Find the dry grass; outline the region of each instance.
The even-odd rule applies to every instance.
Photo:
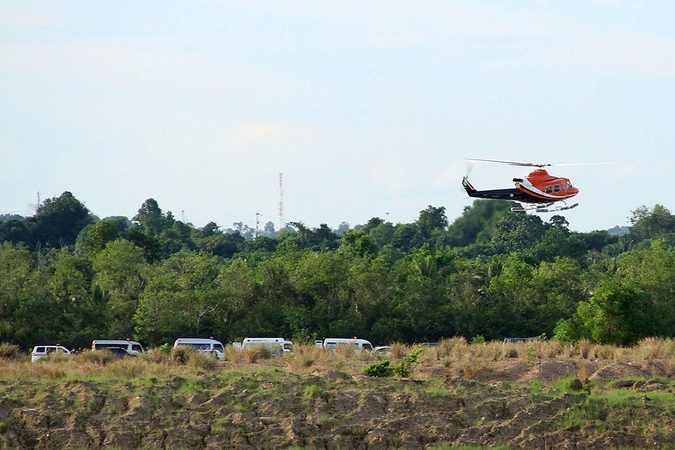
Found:
[[[580,340],[576,345],[577,350],[578,348],[578,353],[580,354],[583,359],[588,359],[591,348],[591,342],[587,340],[583,339],[585,340]]]
[[[23,354],[0,360],[0,380],[45,380],[97,378],[102,379],[130,379],[148,377],[185,376],[197,373],[226,371],[230,370],[243,371],[271,368],[299,374],[306,374],[337,371],[355,375],[362,374],[365,367],[383,358],[399,362],[416,347],[398,343],[392,345],[391,354],[384,356],[366,353],[357,353],[348,347],[339,352],[324,351],[310,344],[297,346],[295,354],[272,358],[263,348],[243,349],[226,348],[227,361],[219,361],[185,347],[174,349],[170,355],[154,350],[135,358],[117,358],[106,352],[85,352],[79,355],[50,357],[31,364],[30,358]],[[646,338],[634,347],[624,348],[593,344],[584,340],[572,346],[558,342],[501,343],[495,342],[469,344],[461,337],[442,341],[437,347],[425,347],[418,359],[419,365],[414,376],[425,378],[451,375],[467,379],[474,379],[488,373],[498,373],[499,368],[522,362],[533,375],[548,361],[570,364],[572,374],[583,381],[602,367],[617,363],[632,364],[644,367],[656,376],[675,372],[675,339]]]
[[[667,347],[666,343],[663,339],[655,338],[646,338],[638,342],[638,347],[642,355],[645,360],[651,360],[659,358],[660,355],[664,355],[669,353]]]

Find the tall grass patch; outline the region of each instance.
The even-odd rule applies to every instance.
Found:
[[[667,341],[661,338],[649,337],[643,339],[638,342],[637,346],[642,356],[646,360],[653,360],[658,358],[668,353],[667,348]]]
[[[2,343],[0,346],[0,359],[7,360],[18,360],[22,358],[22,354],[19,346],[14,344],[6,343]]]
[[[255,346],[243,348],[241,351],[245,359],[249,363],[255,363],[261,360],[266,360],[272,358],[272,353],[270,349],[266,346],[259,345],[261,346]]]

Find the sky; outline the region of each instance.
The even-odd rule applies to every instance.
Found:
[[[91,2],[4,0],[0,5],[0,173],[0,213],[30,216],[39,202],[69,191],[99,217],[135,215],[145,200],[153,197],[162,209],[199,228],[212,221],[225,229],[240,221],[251,227],[295,221],[314,229],[324,223],[335,229],[345,221],[352,227],[377,217],[396,223],[412,223],[427,206],[444,207],[450,224],[473,203],[460,186],[466,174],[477,189],[513,187],[512,178],[530,172],[524,167],[466,161],[470,158],[561,164],[548,168],[551,174],[568,177],[579,190],[577,208],[563,213],[573,231],[586,232],[627,225],[634,209],[660,204],[675,212],[675,194],[671,188],[675,169],[675,26],[675,2],[622,0],[530,1],[431,0],[311,1],[200,0]]]

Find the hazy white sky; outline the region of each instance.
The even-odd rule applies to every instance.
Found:
[[[3,1],[0,5],[0,172],[4,187],[0,195],[0,213],[30,214],[39,192],[42,199],[70,191],[100,218],[113,215],[134,216],[146,198],[156,198],[161,208],[200,227],[212,220],[225,229],[240,220],[254,226],[256,212],[278,227],[279,173],[283,173],[284,220],[304,222],[309,227],[363,224],[375,216],[402,223],[413,222],[427,205],[444,206],[451,223],[472,202],[461,189],[461,178],[467,171],[466,157],[549,163],[613,162],[611,166],[552,167],[551,173],[569,177],[579,189],[579,207],[564,214],[573,230],[588,231],[622,225],[638,206],[661,204],[674,211],[675,139],[675,2],[622,0],[550,1],[232,1]],[[512,186],[511,178],[528,173],[524,168],[475,163],[471,172],[472,183],[479,189]]]

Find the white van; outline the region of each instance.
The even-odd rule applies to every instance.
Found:
[[[145,351],[143,347],[139,342],[126,339],[128,340],[94,340],[92,343],[92,351],[109,349],[114,352],[120,349],[126,352],[129,356],[137,356]]]
[[[290,341],[283,338],[245,338],[242,343],[242,349],[258,346],[263,346],[267,347],[271,350],[273,355],[281,356],[281,355],[294,353],[294,344]]]
[[[39,346],[35,346],[32,350],[31,361],[35,362],[42,358],[49,356],[52,354],[56,354],[71,355],[72,351],[63,346],[59,345],[41,345]]]
[[[373,351],[373,347],[371,343],[365,339],[353,338],[325,338],[323,342],[323,347],[325,351],[330,350],[334,352],[339,352],[341,347],[350,347],[354,348],[355,352],[365,351],[369,352]]]
[[[212,338],[179,338],[174,342],[174,347],[184,346],[188,346],[207,355],[214,356],[221,360],[225,360],[225,354],[224,345],[219,341]]]

